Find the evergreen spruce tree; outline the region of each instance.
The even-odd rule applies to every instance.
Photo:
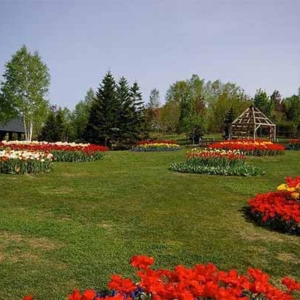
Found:
[[[133,129],[136,135],[136,139],[143,139],[148,136],[148,132],[146,124],[145,111],[144,103],[142,99],[142,94],[138,85],[136,81],[134,83],[130,90],[131,91],[131,95],[135,110],[135,125]]]
[[[118,105],[116,90],[116,84],[114,78],[110,72],[108,72],[103,79],[101,84],[96,93],[96,96],[91,106],[88,121],[83,136],[86,141],[97,144],[101,144],[109,147],[114,137],[116,128],[118,128],[117,119],[118,121],[118,112],[120,109]]]
[[[65,134],[66,132],[65,123],[63,110],[60,107],[59,109],[56,113],[55,118],[55,142],[58,141],[65,141]]]
[[[137,130],[136,126],[137,120],[136,110],[128,83],[125,77],[121,77],[118,83],[117,90],[117,97],[120,108],[118,118],[118,126],[116,130],[116,140],[120,143],[128,145],[133,144],[136,140]]]
[[[227,139],[231,139],[231,125],[232,123],[235,119],[235,113],[232,105],[229,110],[226,113],[224,120],[224,138]]]
[[[39,136],[39,140],[51,142],[65,141],[66,139],[66,124],[64,114],[64,110],[60,108],[57,110],[55,106],[54,106],[50,108],[48,116]]]
[[[39,140],[44,141],[51,142],[55,142],[57,141],[56,130],[56,121],[55,112],[52,110],[50,110],[49,114],[43,127],[42,128],[39,138]]]

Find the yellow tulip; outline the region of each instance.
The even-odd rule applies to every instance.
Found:
[[[287,185],[286,184],[282,184],[278,186],[277,189],[279,191],[283,191],[287,190]]]
[[[292,198],[296,200],[300,198],[299,197],[300,194],[296,192],[293,192],[291,195]]]

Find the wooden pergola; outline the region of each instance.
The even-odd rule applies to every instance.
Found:
[[[276,138],[276,125],[268,118],[257,108],[252,105],[247,109],[237,118],[232,122],[229,135],[230,140],[233,136],[237,136],[238,138],[245,137],[256,139],[257,135],[257,130],[260,128],[269,128],[269,139],[273,142]]]

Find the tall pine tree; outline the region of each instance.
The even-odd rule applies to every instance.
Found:
[[[66,129],[67,129],[66,125],[66,121],[64,115],[64,111],[61,107],[57,110],[56,106],[51,106],[50,109],[47,119],[44,125],[41,130],[41,132],[39,136],[39,140],[51,142],[66,141],[67,138],[66,133]]]
[[[56,130],[56,122],[55,113],[53,109],[50,109],[48,116],[39,136],[39,140],[44,141],[52,142],[56,142],[57,141]]]
[[[120,108],[118,105],[116,89],[116,84],[114,78],[110,72],[108,72],[103,79],[101,84],[96,93],[96,96],[91,106],[90,112],[87,125],[84,132],[83,136],[86,141],[97,144],[101,144],[106,146],[110,146],[118,126],[117,122],[118,118],[118,112]]]
[[[146,124],[145,111],[144,103],[142,99],[142,94],[138,85],[136,81],[134,83],[130,90],[133,103],[135,111],[135,124],[133,129],[134,129],[136,136],[137,140],[146,138],[148,136],[148,132]]]
[[[119,143],[128,144],[133,144],[136,139],[136,135],[137,131],[136,126],[137,121],[136,118],[136,110],[127,80],[122,76],[118,83],[117,92],[117,97],[120,109],[118,119],[118,129],[116,132],[116,136]]]

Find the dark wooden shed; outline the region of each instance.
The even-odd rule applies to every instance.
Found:
[[[12,137],[13,133],[17,134],[18,138],[18,140],[21,140],[22,138],[22,133],[24,136],[25,132],[23,123],[21,119],[11,119],[13,120],[9,120],[6,124],[1,124],[0,122],[0,140],[3,140],[5,137],[7,133],[8,135],[8,139],[12,141]]]

